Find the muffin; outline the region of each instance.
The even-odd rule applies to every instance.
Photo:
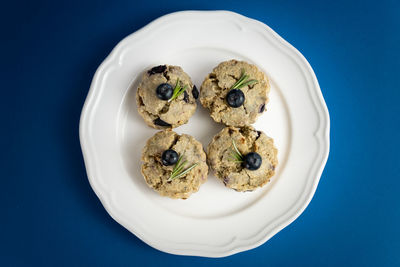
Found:
[[[143,74],[141,81],[137,89],[136,96],[137,107],[139,112],[148,126],[158,129],[174,128],[186,123],[196,110],[196,100],[198,96],[198,92],[196,88],[193,84],[189,76],[179,66],[161,65],[152,68]]]
[[[250,126],[240,128],[232,127],[226,127],[214,136],[208,147],[207,158],[209,165],[213,170],[215,175],[219,179],[228,187],[238,191],[251,191],[266,184],[274,174],[278,162],[277,157],[277,150],[274,146],[273,139],[269,137],[264,133],[256,130]]]
[[[200,186],[207,180],[208,171],[208,167],[206,163],[206,155],[201,144],[191,136],[185,134],[179,135],[170,129],[158,132],[148,140],[142,152],[142,159],[143,163],[141,169],[143,175],[148,186],[157,191],[160,195],[172,198],[177,198],[186,199],[193,193],[198,191]]]
[[[208,109],[212,118],[219,123],[223,123],[228,126],[240,127],[254,123],[259,115],[265,111],[265,107],[268,100],[268,95],[270,88],[269,82],[267,76],[254,65],[242,61],[230,60],[221,63],[206,77],[201,86],[200,91],[200,101],[203,106]]]

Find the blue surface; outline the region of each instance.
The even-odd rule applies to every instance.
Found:
[[[261,2],[243,1],[195,1],[171,2],[155,0],[146,2],[124,1],[42,1],[2,3],[0,11],[1,43],[1,97],[0,101],[1,127],[1,175],[0,266],[133,266],[137,265],[214,266],[218,264],[232,265],[309,266],[400,266],[400,174],[399,140],[400,56],[400,5],[393,1],[332,1],[335,3],[284,1]],[[238,12],[266,23],[303,53],[314,69],[320,83],[331,116],[331,152],[315,196],[305,212],[292,224],[259,248],[222,259],[174,256],[160,252],[148,246],[111,219],[89,186],[81,153],[78,136],[79,116],[93,75],[97,67],[120,40],[163,14],[185,9],[226,9]]]

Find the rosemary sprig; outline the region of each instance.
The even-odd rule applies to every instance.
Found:
[[[188,86],[186,85],[182,88],[179,83],[179,78],[178,78],[174,89],[172,97],[167,101],[170,102],[176,99],[186,90]]]
[[[254,79],[248,80],[250,77],[250,76],[246,74],[244,69],[242,69],[241,76],[231,88],[232,89],[239,89],[248,85],[252,85],[253,84],[258,83],[258,81]]]
[[[183,176],[191,170],[199,164],[197,163],[193,164],[188,168],[184,170],[184,168],[187,162],[186,160],[183,160],[183,155],[181,155],[178,160],[176,164],[173,169],[169,179],[167,180],[168,182]]]
[[[238,149],[234,140],[233,138],[232,140],[232,144],[234,149],[232,149],[232,155],[231,153],[232,159],[236,162],[243,162],[243,156]]]

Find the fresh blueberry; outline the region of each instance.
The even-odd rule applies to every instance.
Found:
[[[244,103],[245,97],[243,92],[239,89],[233,89],[229,91],[226,97],[226,98],[228,105],[234,108],[238,108],[239,107]]]
[[[179,156],[177,152],[171,149],[167,149],[169,150],[165,150],[162,154],[162,164],[166,166],[174,165],[178,160],[179,158]]]
[[[245,168],[251,170],[256,170],[260,167],[262,163],[262,159],[260,155],[258,153],[254,152],[250,152],[244,157],[243,166]]]
[[[162,100],[167,100],[171,98],[173,94],[173,88],[170,84],[166,83],[162,83],[157,87],[156,92],[157,97]]]

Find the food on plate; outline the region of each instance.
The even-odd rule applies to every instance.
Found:
[[[217,122],[230,126],[240,127],[254,123],[259,115],[265,111],[265,107],[268,100],[268,95],[270,88],[269,81],[266,75],[254,65],[242,61],[230,60],[221,63],[206,77],[201,86],[200,91],[200,101],[203,106],[209,110],[212,118]]]
[[[274,145],[274,141],[264,133],[256,130],[250,126],[246,126],[241,128],[231,127],[226,127],[213,137],[213,139],[209,145],[207,151],[207,160],[209,165],[213,170],[215,175],[228,187],[238,191],[251,191],[266,184],[275,173],[275,169],[278,163],[277,156],[277,150]]]
[[[137,89],[136,95],[136,99],[138,111],[145,121],[148,126],[158,129],[174,128],[179,126],[188,122],[189,118],[194,114],[197,105],[196,103],[199,93],[197,89],[193,84],[190,77],[179,66],[161,65],[152,68],[144,73]]]
[[[186,199],[193,193],[198,191],[201,185],[207,180],[208,172],[208,167],[206,161],[206,155],[201,144],[191,136],[184,134],[180,135],[169,129],[163,131],[159,131],[148,140],[142,152],[142,159],[143,163],[141,169],[143,175],[147,184],[161,195],[173,198],[177,198]]]

